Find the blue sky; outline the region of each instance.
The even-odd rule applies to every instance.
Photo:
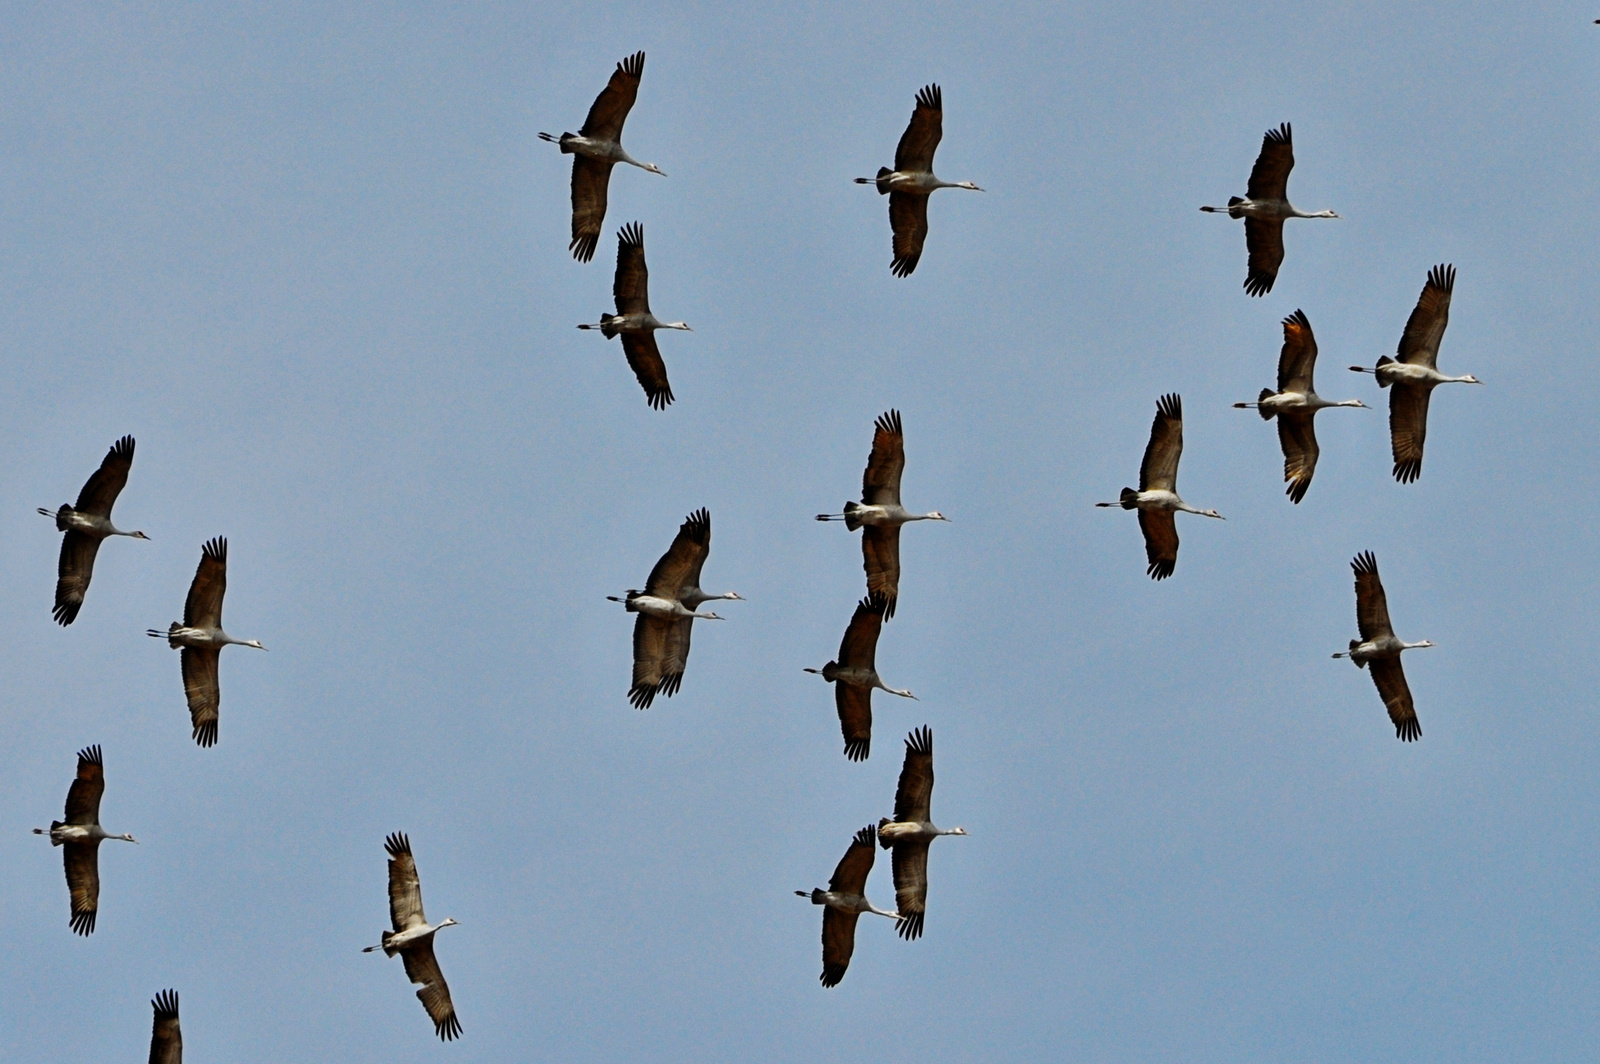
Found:
[[[12,10],[0,52],[0,540],[0,660],[12,709],[0,718],[0,996],[8,1060],[124,1059],[143,1053],[153,993],[176,986],[192,1060],[651,1060],[1542,1061],[1587,1059],[1600,1032],[1600,879],[1593,389],[1597,13],[1575,4],[1279,5],[1009,5],[798,4],[778,15],[716,5],[35,7]],[[906,419],[906,504],[953,518],[905,531],[901,603],[878,648],[882,673],[923,700],[879,699],[872,759],[844,761],[829,689],[800,670],[829,659],[863,585],[856,538],[810,519],[856,493],[875,415],[892,406]],[[973,833],[934,845],[926,937],[910,945],[865,924],[843,985],[819,989],[818,912],[790,892],[824,883],[855,829],[891,812],[900,737],[925,722],[936,735],[935,818]],[[639,583],[688,511],[714,515],[707,587],[746,595],[698,633],[682,692],[641,714],[627,705],[631,620],[603,597]],[[1440,368],[1485,380],[1435,397],[1422,480],[1395,485],[1378,389],[1340,367],[1391,352],[1431,265],[1460,271]],[[600,253],[585,267],[567,256],[569,162],[535,134],[576,128],[617,59],[640,48],[650,56],[625,143],[672,176],[617,172]],[[141,633],[177,618],[203,540],[230,537],[228,629],[272,649],[224,653],[220,745],[193,745],[175,655]],[[1323,393],[1380,407],[1319,417],[1323,457],[1304,504],[1286,502],[1274,429],[1231,405],[1273,382],[1282,317],[1299,307],[1317,330]],[[884,201],[849,181],[889,162],[918,87],[944,87],[940,175],[991,190],[934,196],[927,250],[913,278],[892,279]],[[457,917],[437,946],[466,1033],[439,1045],[397,962],[359,953],[386,926],[382,837],[410,832],[431,918]],[[59,536],[32,509],[65,502],[122,433],[139,449],[116,519],[153,537],[106,544],[82,615],[65,631],[49,620]],[[1133,516],[1091,507],[1134,480],[1156,398],[1184,395],[1183,495],[1230,518],[1184,521],[1176,576],[1152,583]],[[1194,209],[1241,193],[1263,129],[1295,124],[1294,201],[1344,218],[1292,224],[1276,289],[1247,299],[1241,227]],[[661,338],[678,403],[651,412],[615,344],[572,327],[609,308],[615,228],[644,223],[656,312],[696,328]],[[1440,644],[1406,658],[1424,737],[1399,744],[1367,676],[1328,656],[1355,634],[1349,558],[1375,550],[1401,637]],[[99,930],[72,936],[58,853],[27,831],[58,816],[77,748],[105,748],[104,824],[142,841],[104,846]],[[893,902],[886,858],[868,892]]]

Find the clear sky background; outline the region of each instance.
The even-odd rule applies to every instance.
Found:
[[[19,1061],[143,1059],[154,992],[177,987],[191,1061],[1579,1061],[1600,1041],[1600,725],[1596,713],[1594,338],[1599,11],[1577,4],[929,4],[797,4],[778,14],[729,5],[13,6],[0,49],[0,661],[8,707],[0,717],[0,1056]],[[876,414],[904,412],[907,505],[953,518],[905,530],[900,605],[878,648],[882,674],[923,700],[878,699],[872,759],[845,761],[829,687],[800,670],[831,658],[863,584],[858,538],[810,518],[856,496]],[[844,984],[820,990],[819,911],[790,892],[824,884],[855,829],[891,813],[904,733],[926,722],[936,735],[935,819],[973,833],[933,846],[926,937],[910,945],[866,919]],[[632,619],[603,597],[639,584],[691,509],[714,515],[706,587],[747,596],[698,628],[683,691],[642,713],[627,705]],[[1391,480],[1385,394],[1342,367],[1391,353],[1431,265],[1460,271],[1440,368],[1487,382],[1438,392],[1419,483]],[[567,255],[569,162],[535,134],[576,128],[619,58],[649,52],[625,143],[671,177],[619,167],[596,261]],[[178,618],[203,540],[230,537],[227,628],[271,649],[223,654],[220,744],[194,746],[175,654],[142,632]],[[1303,505],[1285,500],[1274,427],[1230,405],[1273,383],[1283,315],[1307,312],[1322,348],[1321,392],[1379,407],[1319,416],[1322,461]],[[910,280],[892,278],[885,200],[849,181],[891,161],[918,87],[944,87],[940,175],[991,190],[936,194],[925,256]],[[387,924],[383,834],[410,832],[431,919],[458,918],[437,947],[465,1032],[440,1045],[397,961],[359,953]],[[65,631],[49,619],[59,537],[32,509],[68,501],[122,433],[139,446],[115,519],[153,539],[106,543],[81,617]],[[1157,395],[1184,395],[1183,495],[1229,521],[1183,520],[1176,576],[1150,582],[1134,516],[1091,507],[1135,480]],[[1242,192],[1264,129],[1294,123],[1293,200],[1344,220],[1289,223],[1286,263],[1270,296],[1247,299],[1242,226],[1195,210]],[[660,338],[678,403],[651,412],[616,343],[572,328],[609,308],[616,228],[644,223],[656,312],[696,328]],[[1439,644],[1405,659],[1424,735],[1400,744],[1367,675],[1328,657],[1356,634],[1349,558],[1376,551],[1398,633]],[[59,852],[28,832],[58,816],[79,747],[105,748],[104,824],[143,845],[104,844],[99,930],[72,936]],[[893,904],[886,854],[868,893]]]

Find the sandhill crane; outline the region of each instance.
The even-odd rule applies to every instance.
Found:
[[[1095,506],[1138,509],[1140,526],[1146,543],[1148,565],[1147,574],[1157,581],[1173,574],[1179,544],[1174,516],[1177,510],[1222,520],[1218,511],[1191,507],[1176,494],[1175,482],[1182,451],[1182,420],[1181,397],[1174,393],[1160,397],[1140,472],[1140,489],[1123,488],[1118,502],[1101,502]]]
[[[1350,640],[1348,651],[1333,653],[1333,659],[1348,657],[1358,668],[1370,667],[1370,673],[1402,741],[1414,741],[1420,737],[1420,728],[1411,694],[1402,669],[1401,654],[1404,650],[1433,647],[1433,643],[1426,640],[1414,643],[1403,642],[1393,634],[1384,593],[1373,552],[1367,551],[1356,556],[1352,563],[1355,579],[1359,640]]]
[[[182,1064],[182,1038],[179,1020],[179,999],[175,990],[168,989],[158,993],[151,1003],[153,1011],[153,1024],[149,1064]]]
[[[192,738],[203,747],[211,747],[217,740],[220,694],[218,672],[220,650],[227,645],[240,645],[267,650],[259,641],[234,639],[221,628],[221,614],[226,585],[227,543],[225,538],[215,537],[204,545],[201,559],[186,600],[183,623],[173,622],[168,630],[148,629],[146,635],[167,640],[171,648],[181,649],[181,667],[192,724]]]
[[[1235,408],[1257,408],[1263,420],[1277,417],[1280,445],[1284,455],[1284,478],[1288,485],[1286,493],[1296,505],[1302,500],[1311,482],[1320,452],[1314,432],[1314,418],[1318,410],[1330,407],[1366,407],[1365,403],[1357,399],[1334,402],[1320,397],[1314,390],[1313,377],[1317,348],[1309,320],[1299,309],[1282,321],[1284,340],[1278,367],[1277,393],[1263,388],[1256,403],[1234,403]]]
[[[380,944],[364,948],[363,952],[383,951],[389,958],[400,953],[409,981],[422,987],[416,993],[434,1024],[439,1039],[448,1041],[461,1036],[461,1026],[455,1012],[448,988],[434,954],[434,934],[444,927],[457,925],[458,921],[448,917],[434,926],[426,923],[417,870],[407,834],[393,833],[386,838],[390,908],[393,931],[383,931]]]
[[[956,188],[984,192],[971,181],[943,182],[933,174],[933,158],[942,137],[942,93],[938,85],[930,84],[919,91],[911,119],[897,146],[894,170],[882,167],[874,178],[857,178],[855,183],[875,185],[879,193],[889,195],[889,212],[893,238],[892,274],[897,277],[907,277],[914,271],[920,258],[928,229],[927,217],[928,199],[932,192],[941,188]]]
[[[645,259],[642,226],[635,222],[619,230],[617,264],[613,289],[617,315],[602,314],[599,322],[580,324],[578,329],[599,331],[608,339],[620,334],[625,355],[647,397],[648,405],[661,411],[674,400],[654,334],[659,328],[692,331],[686,322],[662,322],[651,313],[648,301],[648,272]]]
[[[1406,325],[1394,360],[1383,355],[1374,369],[1351,365],[1351,371],[1375,374],[1379,388],[1393,387],[1389,406],[1394,478],[1401,483],[1411,483],[1420,476],[1430,397],[1435,386],[1444,383],[1482,384],[1473,375],[1447,376],[1437,370],[1438,348],[1447,325],[1455,275],[1454,265],[1442,264],[1433,268]]]
[[[105,839],[138,842],[131,834],[109,834],[99,824],[99,808],[104,789],[103,767],[101,749],[96,745],[78,751],[77,776],[68,790],[63,821],[53,821],[48,829],[33,828],[34,834],[49,835],[52,846],[61,846],[71,902],[70,926],[75,933],[86,936],[95,931],[100,885],[98,869],[98,846]]]
[[[819,675],[835,686],[836,706],[845,743],[844,755],[854,762],[869,757],[872,723],[871,698],[874,687],[905,698],[916,699],[910,690],[893,689],[883,682],[875,668],[875,652],[887,603],[881,595],[869,595],[858,603],[841,643],[837,660],[828,662],[820,669],[805,668],[806,672]]]
[[[671,545],[652,569],[644,590],[630,589],[625,597],[609,596],[607,600],[624,603],[626,611],[639,614],[635,622],[633,677],[628,699],[640,711],[649,707],[657,693],[670,697],[680,688],[689,650],[693,619],[722,620],[715,612],[695,612],[699,604],[716,599],[743,600],[735,591],[712,596],[698,588],[701,570],[709,553],[711,529],[709,511],[703,508],[687,515]]]
[[[928,850],[932,840],[938,836],[968,834],[964,828],[939,829],[931,820],[931,794],[934,782],[931,730],[925,726],[911,732],[905,742],[906,752],[896,794],[894,819],[883,818],[878,825],[879,843],[886,849],[893,848],[893,874],[900,918],[898,934],[908,942],[922,935],[926,907]]]
[[[574,154],[571,188],[572,213],[570,250],[577,261],[588,262],[593,257],[606,213],[608,184],[612,168],[618,162],[629,164],[662,176],[667,176],[655,164],[641,162],[633,158],[621,147],[622,126],[636,100],[646,54],[641,51],[619,62],[606,87],[596,98],[579,133],[564,132],[558,138],[542,131],[539,139],[557,144],[562,154]]]
[[[63,504],[57,511],[39,507],[37,513],[54,519],[58,530],[64,533],[58,567],[58,581],[52,615],[61,626],[70,625],[77,616],[91,579],[96,555],[102,541],[113,535],[145,540],[150,538],[141,531],[121,531],[111,523],[111,511],[128,478],[135,450],[135,439],[130,435],[121,438],[110,448],[101,465],[82,487],[76,505]]]
[[[1231,218],[1244,217],[1248,256],[1248,273],[1243,286],[1250,296],[1262,296],[1271,290],[1284,257],[1282,227],[1287,218],[1339,218],[1334,211],[1301,212],[1286,200],[1286,183],[1294,164],[1291,126],[1286,122],[1278,129],[1265,132],[1260,153],[1250,175],[1246,197],[1231,197],[1226,207],[1201,206],[1201,212],[1225,213]]]
[[[900,914],[876,908],[865,895],[865,885],[875,860],[875,829],[869,825],[857,832],[851,845],[838,864],[827,889],[796,890],[794,894],[810,898],[813,904],[825,906],[822,928],[823,965],[820,981],[825,988],[831,988],[842,980],[853,954],[855,931],[861,913],[871,913],[898,920]]]
[[[949,521],[939,511],[916,515],[901,505],[900,482],[905,462],[903,430],[900,412],[892,409],[876,418],[874,440],[863,477],[862,502],[845,502],[842,514],[817,514],[817,521],[843,520],[850,531],[863,528],[862,545],[868,595],[881,595],[885,600],[884,618],[893,618],[898,594],[900,527],[907,522],[926,520]]]

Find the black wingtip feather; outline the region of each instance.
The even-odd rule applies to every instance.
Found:
[[[1182,411],[1181,396],[1177,393],[1169,393],[1160,397],[1158,401],[1158,415],[1174,420],[1182,421]]]
[[[86,763],[103,767],[101,747],[97,744],[81,749],[77,755],[80,765]]]
[[[569,245],[569,250],[575,260],[586,264],[592,260],[596,250],[599,236],[594,233],[573,238]]]
[[[387,836],[384,843],[385,849],[389,856],[395,858],[412,853],[409,842],[408,834],[403,832],[394,832]]]
[[[901,414],[897,409],[892,408],[875,419],[874,425],[876,430],[893,435],[903,435],[903,424]]]
[[[905,742],[908,753],[932,755],[932,743],[931,728],[925,725],[910,732]]]
[[[1421,459],[1395,463],[1393,467],[1393,476],[1396,481],[1403,484],[1413,483],[1420,477]]]
[[[135,448],[135,439],[130,435],[126,435],[116,441],[109,450],[109,454],[127,460],[131,462]]]
[[[920,258],[920,254],[913,254],[894,258],[891,263],[891,273],[898,278],[905,278],[913,273]]]
[[[216,744],[218,736],[218,722],[213,720],[194,725],[192,733],[192,738],[198,745],[204,748],[210,748]]]
[[[925,914],[920,912],[905,915],[898,923],[897,934],[905,941],[913,941],[921,937],[923,932]]]
[[[847,965],[826,965],[820,977],[821,985],[825,988],[831,988],[839,984],[847,969]]]
[[[1175,561],[1163,559],[1148,564],[1147,573],[1152,579],[1159,581],[1170,577],[1175,572]]]
[[[179,1018],[179,998],[177,992],[171,988],[159,992],[151,1001],[156,1020],[170,1020]]]
[[[1447,294],[1453,292],[1453,286],[1456,272],[1454,266],[1450,264],[1439,264],[1430,271],[1428,277],[1428,283],[1432,286],[1441,290]]]
[[[1357,574],[1377,574],[1375,555],[1368,549],[1356,555],[1351,564],[1353,571]]]
[[[441,1040],[449,1041],[460,1037],[462,1029],[457,1017],[453,1013],[442,1021],[436,1024],[436,1033]]]
[[[623,226],[618,233],[619,251],[625,247],[643,247],[643,238],[642,223],[635,221]]]
[[[70,920],[70,926],[73,932],[86,937],[93,933],[95,929],[97,913],[96,911],[74,913]]]
[[[1281,124],[1277,130],[1269,129],[1264,135],[1264,144],[1292,144],[1292,126],[1287,122]]]
[[[664,411],[675,399],[673,392],[668,388],[655,392],[647,392],[647,403],[653,410]]]
[[[942,111],[942,90],[938,84],[929,84],[919,91],[916,96],[916,101],[919,106],[937,111]]]
[[[868,759],[870,752],[870,739],[847,741],[844,746],[844,755],[853,762],[859,762]]]
[[[1415,720],[1401,722],[1396,725],[1397,737],[1404,742],[1410,742],[1417,741],[1420,737],[1420,723]]]
[[[642,49],[620,61],[617,65],[618,70],[633,78],[639,78],[642,74],[646,54]]]
[[[1294,504],[1300,504],[1309,488],[1310,478],[1292,480],[1286,489],[1286,493]]]
[[[1243,286],[1248,295],[1255,297],[1263,296],[1271,291],[1275,280],[1275,275],[1257,271],[1253,271],[1248,274]]]
[[[218,536],[206,542],[203,547],[203,556],[211,558],[216,561],[225,564],[227,560],[227,541],[225,537]]]
[[[660,684],[641,684],[629,689],[628,700],[636,709],[643,710],[649,708],[659,688]]]
[[[58,624],[64,627],[73,623],[81,608],[81,601],[71,601],[58,604],[52,608],[52,616]]]

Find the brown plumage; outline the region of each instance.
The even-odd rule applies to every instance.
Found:
[[[571,188],[572,211],[570,252],[580,262],[590,262],[595,252],[607,209],[608,184],[615,161],[600,159],[574,152]],[[619,62],[606,87],[594,100],[579,136],[601,140],[619,141],[625,121],[637,97],[646,53],[640,51]]]
[[[53,846],[62,846],[65,876],[69,890],[71,914],[69,924],[74,933],[86,936],[94,931],[97,919],[100,882],[98,871],[98,851],[100,843],[107,838],[134,842],[132,835],[109,835],[99,824],[99,810],[105,787],[101,749],[96,744],[79,751],[75,778],[69,789],[62,821],[53,821],[48,829],[33,829],[35,834],[49,835]]]
[[[822,986],[832,988],[843,979],[852,957],[856,930],[860,913],[843,911],[832,906],[824,906],[822,925],[823,970],[820,976]],[[850,846],[839,862],[828,886],[830,892],[864,896],[867,879],[875,861],[875,828],[869,825],[857,832]]]
[[[182,1064],[182,1037],[179,1019],[179,999],[175,990],[168,989],[158,993],[151,1003],[153,1011],[153,1025],[149,1060],[150,1064]]]
[[[893,850],[893,870],[899,918],[897,933],[907,941],[919,938],[923,932],[927,897],[927,864],[929,847],[933,838],[943,835],[967,835],[963,828],[938,829],[931,820],[931,794],[934,783],[932,738],[930,729],[925,726],[911,732],[906,740],[906,753],[896,793],[894,819],[883,818],[878,825],[879,844]]]
[[[74,506],[63,506],[54,512],[41,508],[39,512],[55,518],[57,529],[64,532],[58,563],[58,578],[52,615],[61,626],[70,625],[76,619],[91,580],[99,546],[105,537],[72,527],[68,520],[73,513],[101,519],[109,526],[112,509],[127,481],[135,451],[135,439],[130,435],[117,440],[108,451],[100,466],[84,484]],[[134,538],[148,538],[141,532],[129,533]]]
[[[1183,446],[1181,397],[1175,394],[1161,396],[1152,425],[1149,441],[1141,463],[1139,491],[1158,490],[1176,492],[1176,477]],[[1179,543],[1173,511],[1139,509],[1139,521],[1147,551],[1147,575],[1158,581],[1170,577],[1174,573]]]
[[[448,1041],[461,1036],[461,1026],[455,1012],[448,988],[434,954],[434,937],[438,928],[456,924],[450,917],[421,936],[412,938],[397,946],[390,945],[392,940],[403,933],[428,927],[423,907],[419,878],[407,835],[393,832],[385,841],[385,849],[388,854],[388,890],[393,931],[383,933],[383,945],[366,950],[381,948],[389,957],[400,952],[406,973],[411,982],[420,986],[416,994],[433,1022],[439,1039]]]
[[[1245,217],[1245,231],[1247,240],[1248,272],[1244,287],[1250,296],[1262,296],[1271,290],[1284,258],[1283,219],[1261,219]],[[1286,183],[1294,164],[1291,125],[1284,122],[1278,130],[1268,130],[1264,135],[1261,150],[1253,167],[1247,188],[1247,199],[1287,201]]]
[[[634,627],[632,684],[628,696],[629,702],[641,710],[648,708],[658,694],[670,697],[680,688],[689,648],[691,618],[665,618],[638,611]],[[671,545],[652,569],[646,582],[645,595],[677,602],[685,586],[698,586],[699,574],[709,553],[711,530],[709,510],[702,508],[686,516]]]
[[[1398,347],[1396,361],[1437,370],[1438,349],[1447,326],[1456,272],[1452,264],[1433,267],[1406,325]],[[1398,381],[1393,382],[1390,403],[1390,423],[1394,478],[1401,483],[1413,483],[1420,475],[1431,395],[1435,384]],[[1387,386],[1385,376],[1379,373],[1379,387]]]
[[[1355,659],[1357,666],[1367,665],[1396,730],[1397,737],[1404,741],[1416,741],[1420,736],[1420,727],[1411,693],[1404,674],[1399,653],[1390,656],[1372,658],[1366,661]],[[1387,607],[1386,595],[1379,576],[1374,555],[1368,550],[1357,556],[1352,563],[1355,579],[1358,629],[1362,642],[1376,642],[1395,639]],[[1352,649],[1359,645],[1353,641]]]
[[[220,703],[219,665],[220,647],[201,648],[185,646],[180,650],[181,668],[188,707],[191,714],[193,740],[202,747],[212,747],[217,741]],[[216,537],[204,544],[201,558],[186,599],[183,623],[185,627],[220,628],[223,601],[226,590],[227,543],[223,537]]]

